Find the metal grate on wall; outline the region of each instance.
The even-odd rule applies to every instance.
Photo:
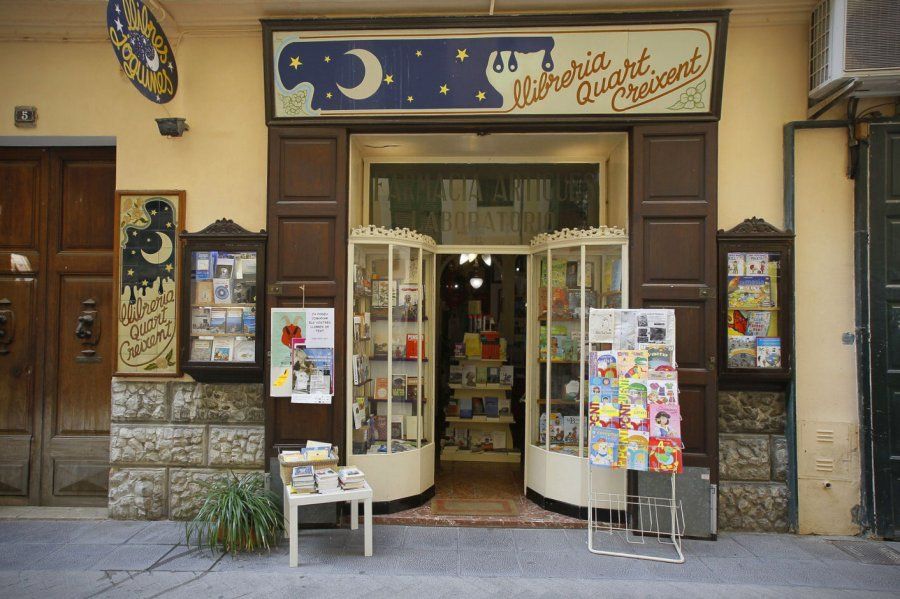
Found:
[[[855,71],[900,68],[900,4],[895,0],[848,0],[847,9],[845,60],[844,67],[846,71]]]
[[[830,18],[831,12],[831,0],[823,0],[814,9],[811,16],[810,33],[810,52],[809,89],[813,90],[824,83],[828,77],[829,61]]]

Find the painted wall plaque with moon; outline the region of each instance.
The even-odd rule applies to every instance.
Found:
[[[177,314],[180,259],[177,249],[177,231],[183,227],[185,191],[148,192],[144,191],[117,191],[116,196],[117,230],[116,262],[118,319],[117,356],[117,375],[148,376],[179,376]]]

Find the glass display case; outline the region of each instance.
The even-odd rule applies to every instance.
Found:
[[[365,227],[353,231],[350,240],[349,311],[348,346],[352,347],[348,377],[348,429],[349,462],[363,469],[376,492],[376,501],[393,501],[419,495],[434,485],[434,430],[433,321],[435,272],[434,243],[430,238],[405,230]]]
[[[528,444],[526,485],[541,495],[579,505],[585,501],[581,486],[586,468],[588,426],[587,351],[589,312],[591,308],[627,308],[627,237],[621,229],[603,229],[571,230],[536,237],[532,242],[529,271],[530,291],[528,303],[538,309],[529,311],[529,370],[526,391],[528,406]],[[580,481],[574,486],[559,483],[567,481]],[[580,459],[566,461],[552,456]],[[560,469],[571,469],[568,474]]]
[[[764,383],[782,384],[790,379],[793,359],[792,314],[793,288],[793,234],[789,231],[782,231],[761,219],[750,218],[728,231],[720,231],[718,235],[719,259],[719,355],[723,358],[719,370],[720,381],[725,387]]]
[[[266,232],[252,233],[228,219],[222,219],[195,233],[182,232],[180,236],[183,250],[182,267],[181,358],[184,371],[199,381],[261,382],[264,356],[260,331],[264,331],[263,314]]]

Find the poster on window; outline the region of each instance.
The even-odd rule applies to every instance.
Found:
[[[334,392],[334,308],[272,308],[270,316],[270,396],[291,398],[292,403],[331,403]]]
[[[116,376],[178,376],[178,286],[180,266],[176,235],[183,228],[185,192],[181,191],[116,191],[116,237],[115,272],[116,281],[115,302],[117,307]]]

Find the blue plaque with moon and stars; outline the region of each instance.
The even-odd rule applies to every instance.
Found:
[[[496,115],[601,115],[710,113],[713,100],[718,22],[707,22],[654,25],[619,25],[551,28],[365,31],[272,31],[272,112],[274,118],[473,114]]]
[[[178,74],[173,50],[162,28],[150,10],[139,0],[109,0],[107,7],[107,32],[117,58],[126,77],[147,99],[159,104],[164,104],[172,100],[177,90],[178,82]]]
[[[117,374],[168,375],[177,374],[178,336],[177,320],[178,272],[179,264],[176,233],[181,227],[183,215],[183,192],[117,192],[118,228],[117,285]]]

